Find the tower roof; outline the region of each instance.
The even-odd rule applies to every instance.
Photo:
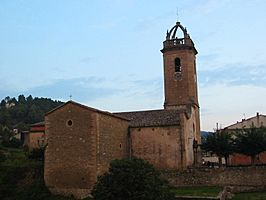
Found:
[[[163,49],[161,50],[163,53],[169,50],[171,50],[176,49],[174,50],[181,49],[189,49],[194,51],[195,55],[197,54],[197,51],[192,40],[189,35],[186,28],[183,26],[182,26],[180,22],[176,22],[176,23],[170,30],[169,32],[168,29],[166,35],[166,39],[163,43]],[[178,38],[177,34],[178,30],[181,30],[183,34],[183,37]]]
[[[183,27],[180,22],[176,22],[175,26],[172,27],[168,33],[168,31],[167,29],[166,40],[174,39],[178,38],[177,35],[178,28],[179,29],[181,29],[184,35],[184,39],[185,37],[189,37],[189,36],[187,32],[186,28]],[[181,39],[180,37],[179,39]]]

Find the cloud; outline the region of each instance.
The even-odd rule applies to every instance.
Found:
[[[19,94],[31,95],[41,97],[47,97],[55,99],[68,100],[71,94],[73,100],[81,102],[92,100],[94,100],[98,98],[102,98],[110,96],[116,94],[118,94],[124,90],[111,87],[109,87],[107,83],[108,81],[103,78],[95,77],[90,77],[88,78],[82,78],[64,79],[56,80],[48,84],[43,85],[29,88],[22,90],[13,91],[9,91],[6,89],[0,89],[0,96],[4,97],[9,95],[10,96],[16,96]]]
[[[16,97],[20,94],[24,94],[26,96],[31,95],[35,97],[46,97],[66,101],[70,99],[70,95],[72,96],[72,100],[95,107],[108,110],[125,110],[151,109],[161,107],[163,104],[163,89],[162,78],[160,77],[147,80],[137,79],[130,80],[126,77],[117,78],[116,80],[103,78],[104,77],[96,77],[92,76],[87,78],[82,77],[69,79],[60,79],[44,85],[33,87],[23,90],[19,90],[11,92],[6,90],[0,89],[0,96],[3,98],[7,96]]]
[[[26,92],[33,94],[35,96],[40,96],[51,97],[57,99],[65,99],[65,100],[69,99],[70,95],[71,95],[73,100],[77,101],[92,100],[94,100],[98,98],[107,97],[114,94],[119,94],[122,90],[106,86],[105,87],[103,82],[106,81],[102,78],[91,77],[89,78],[79,78],[63,80],[58,80],[55,82],[49,85],[41,86],[34,88],[33,88]]]
[[[198,74],[199,78],[199,83],[200,87],[205,87],[209,85],[217,84],[221,84],[229,86],[236,86],[251,85],[261,87],[266,87],[266,65],[254,65],[256,66],[251,65],[231,64],[221,67],[221,68],[205,70],[199,70]]]
[[[116,80],[118,83],[119,81],[120,93],[108,96],[108,98],[102,97],[98,99],[85,102],[87,105],[111,111],[124,111],[141,110],[154,109],[161,108],[163,104],[163,92],[162,77],[150,79],[148,80],[136,79],[131,81],[127,80]]]
[[[209,62],[214,60],[219,56],[216,54],[204,54],[206,55],[202,55],[198,57],[198,61],[199,60],[202,62]]]

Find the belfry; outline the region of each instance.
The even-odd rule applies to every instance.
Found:
[[[188,105],[192,105],[198,107],[197,81],[196,66],[196,57],[197,51],[192,40],[187,32],[186,28],[181,25],[180,22],[176,22],[176,24],[166,35],[166,39],[163,43],[163,49],[160,51],[163,53],[164,65],[164,80],[165,96],[165,100],[164,105],[165,109],[179,108]],[[180,29],[183,37],[178,38],[177,33]]]
[[[197,51],[191,38],[187,31],[187,29],[182,26],[180,22],[176,22],[175,26],[172,27],[166,34],[166,39],[163,43],[163,49],[160,51],[163,53],[164,73],[164,92],[165,96],[164,109],[188,109],[194,112],[195,118],[195,123],[193,123],[193,131],[195,134],[195,142],[200,142],[200,129],[199,108],[198,95],[197,82],[196,59]],[[177,35],[179,31],[181,35]]]

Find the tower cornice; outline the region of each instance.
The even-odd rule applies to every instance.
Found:
[[[194,46],[182,45],[179,46],[170,46],[166,48],[161,49],[160,51],[163,53],[170,51],[179,50],[192,50],[196,56],[198,53],[198,52]]]

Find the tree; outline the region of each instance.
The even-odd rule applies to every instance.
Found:
[[[26,99],[24,95],[22,95],[22,94],[18,96],[18,102],[21,104],[25,104],[26,103]]]
[[[259,128],[253,126],[250,128],[243,129],[236,133],[235,145],[236,147],[237,152],[251,157],[251,164],[254,165],[255,165],[255,160],[257,155],[258,155],[262,152],[266,151],[266,128],[263,127]]]
[[[221,131],[221,130],[214,133],[212,133],[203,138],[202,142],[201,149],[207,151],[205,152],[210,152],[217,155],[219,160],[219,167],[222,167],[222,160],[223,156],[225,158],[226,166],[228,166],[228,161],[229,155],[233,153],[234,152],[234,148],[233,143],[232,134],[228,133],[229,132]]]
[[[1,107],[5,107],[6,105],[6,101],[4,100],[2,100],[0,104]]]
[[[0,110],[0,124],[4,126],[6,126],[10,129],[17,128],[20,130],[18,131],[24,130],[28,130],[29,126],[34,123],[45,120],[44,119],[44,117],[45,113],[56,107],[60,105],[62,105],[63,102],[58,101],[54,101],[50,99],[46,98],[39,98],[37,97],[33,98],[30,94],[26,99],[25,96],[21,94],[21,95],[18,96],[18,101],[13,96],[12,98],[8,96],[3,100],[1,101]]]
[[[110,166],[109,171],[102,176],[98,177],[98,180],[92,191],[92,194],[95,200],[170,200],[175,199],[174,194],[170,191],[169,187],[165,181],[160,178],[160,173],[156,171],[152,165],[145,161],[141,159],[133,158],[132,160],[128,159],[115,160],[111,162]]]
[[[6,101],[6,103],[10,103],[9,102],[11,98],[8,96],[7,97],[6,96],[4,100]]]
[[[14,135],[14,132],[7,127],[5,126],[0,125],[0,135],[3,141],[3,142],[8,143]]]
[[[27,103],[30,104],[33,102],[33,98],[32,95],[29,95],[26,99]]]

